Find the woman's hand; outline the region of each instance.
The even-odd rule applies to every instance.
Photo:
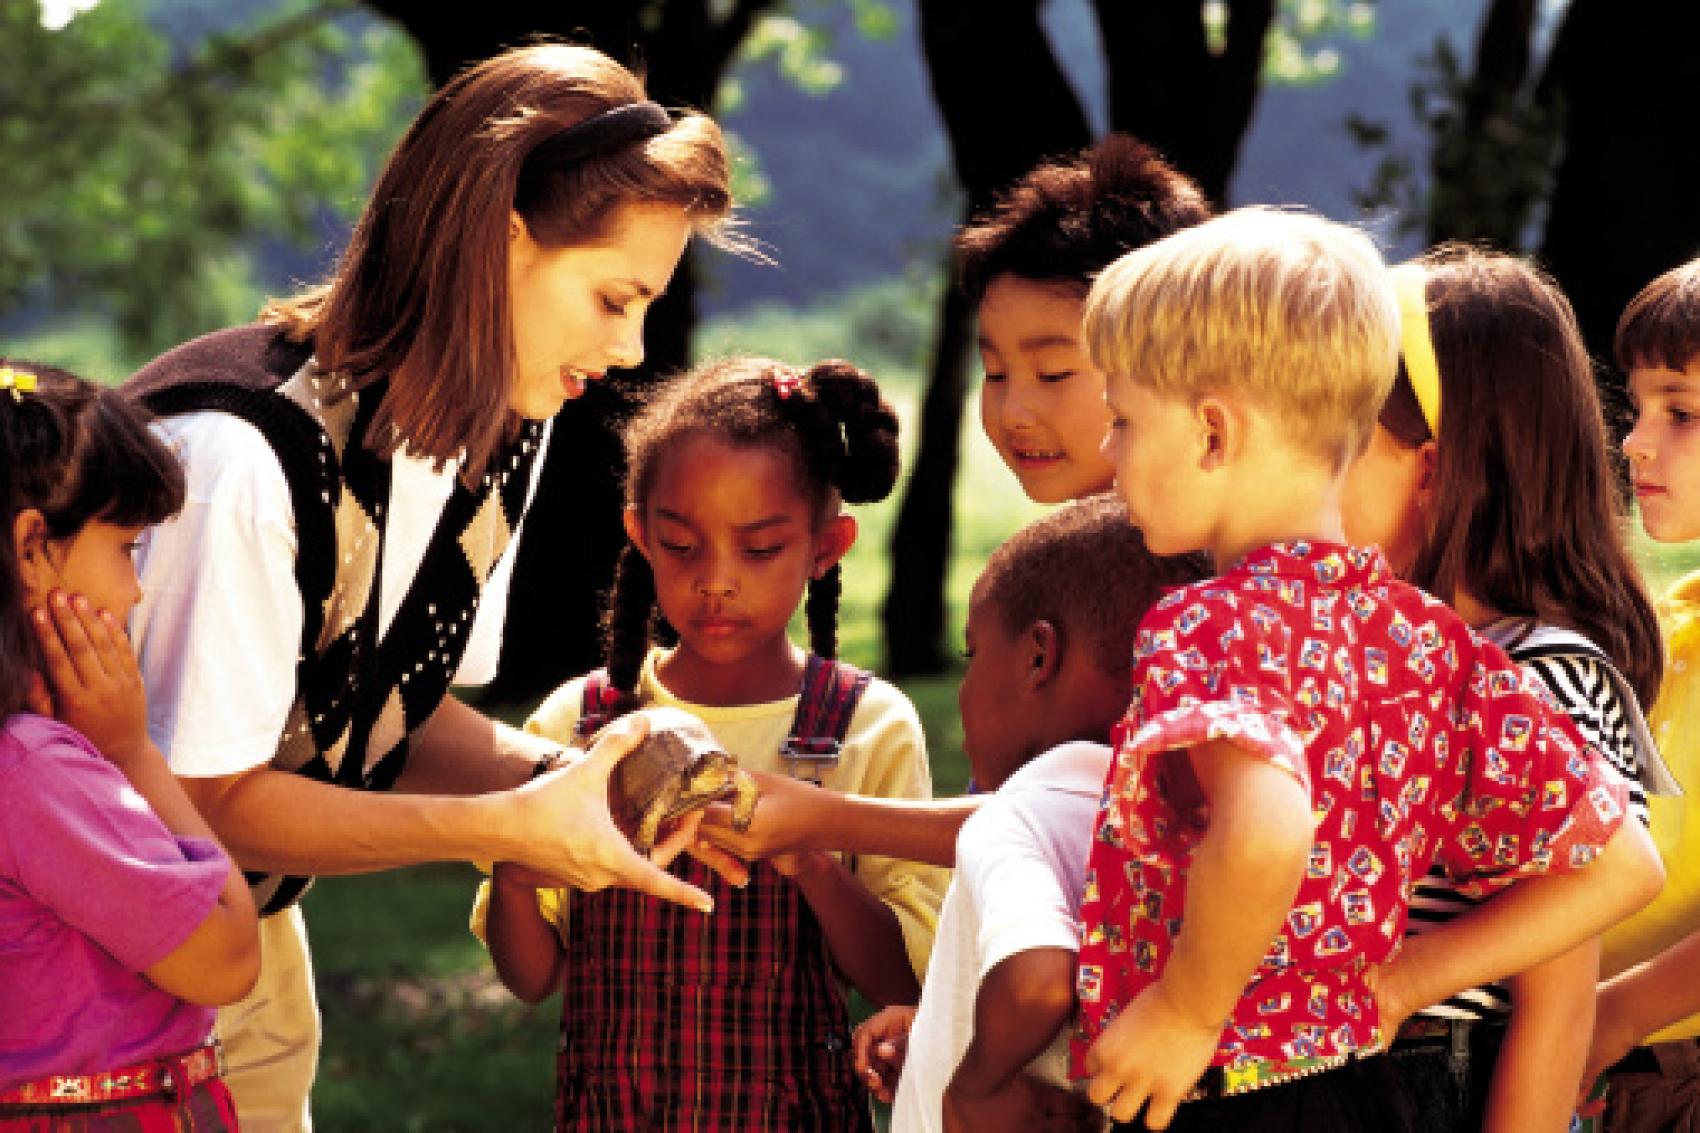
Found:
[[[97,750],[119,766],[154,750],[146,730],[146,698],[134,651],[121,625],[109,611],[94,609],[85,597],[55,590],[49,593],[46,603],[31,613],[43,657],[43,676],[54,717],[83,734]]]
[[[855,1070],[876,1098],[887,1104],[892,1103],[906,1057],[909,1033],[918,1008],[912,1005],[893,1005],[880,1010],[855,1028],[852,1042]]]
[[[710,896],[667,872],[658,863],[639,855],[614,821],[609,804],[609,778],[616,763],[639,744],[648,732],[647,719],[635,714],[622,718],[605,728],[584,757],[494,799],[507,809],[503,829],[510,848],[502,858],[537,871],[547,883],[590,891],[616,886],[634,889],[705,912],[713,910]],[[695,816],[677,825],[656,849],[656,859],[666,862],[696,840],[698,829]]]

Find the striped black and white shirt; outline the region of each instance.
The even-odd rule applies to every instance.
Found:
[[[1631,813],[1646,825],[1648,812],[1642,769],[1658,758],[1631,688],[1596,645],[1573,631],[1543,625],[1531,628],[1527,621],[1501,620],[1479,631],[1506,650],[1510,657],[1538,675],[1560,708],[1571,718],[1581,735],[1628,781]],[[1408,933],[1414,936],[1458,916],[1481,902],[1459,892],[1438,865],[1416,884],[1410,904]],[[1461,993],[1420,1012],[1422,1016],[1461,1019],[1501,1018],[1511,1012],[1511,997],[1505,984],[1494,984]]]

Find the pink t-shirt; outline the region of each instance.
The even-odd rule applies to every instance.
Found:
[[[79,732],[46,717],[17,713],[0,729],[0,1088],[58,1073],[91,1073],[181,1052],[207,1041],[215,1013],[166,993],[139,974],[179,947],[213,910],[231,863],[213,841],[173,836],[119,770],[99,755]]]

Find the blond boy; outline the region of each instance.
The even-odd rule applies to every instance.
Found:
[[[1397,305],[1380,256],[1362,233],[1306,214],[1241,209],[1124,256],[1102,274],[1087,299],[1085,332],[1094,361],[1106,374],[1116,486],[1154,554],[1205,550],[1219,577],[1172,593],[1142,623],[1135,644],[1134,698],[1121,728],[1088,865],[1078,986],[1082,1018],[1072,1054],[1092,1098],[1127,1128],[1346,1130],[1417,1128],[1420,1118],[1385,1059],[1371,1057],[1402,1010],[1561,951],[1650,900],[1661,875],[1639,824],[1623,823],[1624,785],[1514,665],[1442,604],[1394,578],[1377,551],[1345,546],[1338,507],[1343,472],[1365,443],[1393,377],[1398,341]],[[1400,949],[1409,882],[1437,858],[1481,891],[1550,871],[1483,907],[1514,899],[1529,924],[1558,905],[1565,911],[1534,928],[1471,938],[1469,925],[1420,945],[1378,985],[1371,966],[1389,964]],[[1590,864],[1586,886],[1563,874]]]

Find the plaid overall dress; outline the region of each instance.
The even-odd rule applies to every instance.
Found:
[[[716,910],[707,916],[625,889],[574,895],[569,918],[561,1045],[558,1058],[557,1129],[579,1131],[824,1131],[854,1133],[873,1130],[868,1096],[852,1071],[849,1020],[821,929],[799,888],[764,862],[753,866],[748,887],[736,889],[696,860],[681,856],[671,871],[714,896]],[[811,654],[787,747],[819,753],[840,743],[870,674]],[[605,721],[606,676],[598,672],[586,683],[579,735],[588,737]]]

